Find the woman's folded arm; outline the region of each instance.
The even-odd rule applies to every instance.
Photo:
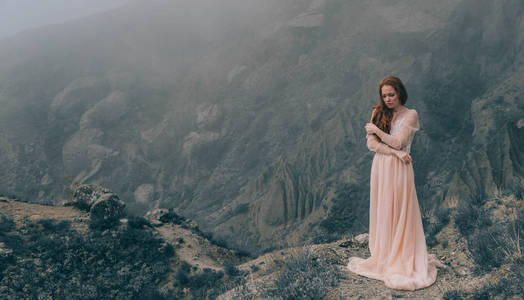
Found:
[[[407,114],[403,122],[399,131],[396,135],[390,135],[379,129],[376,134],[380,139],[381,141],[395,149],[399,150],[403,148],[408,142],[410,137],[413,133],[419,129],[418,114],[415,110],[411,110],[406,113]]]
[[[394,150],[389,146],[379,141],[376,135],[372,134],[368,134],[367,137],[367,146],[369,150],[377,153],[386,154],[394,154]]]

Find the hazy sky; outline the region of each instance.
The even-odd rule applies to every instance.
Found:
[[[0,39],[6,38],[26,29],[40,27],[49,24],[60,23],[69,20],[86,16],[116,7],[131,0],[34,0],[0,0]]]

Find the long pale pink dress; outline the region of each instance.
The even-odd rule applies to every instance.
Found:
[[[373,159],[370,178],[370,212],[369,235],[369,249],[371,254],[369,258],[350,257],[346,268],[353,272],[368,277],[384,281],[386,286],[394,289],[413,290],[429,286],[435,282],[437,273],[436,267],[439,263],[434,255],[428,255],[419,206],[414,183],[414,174],[412,164],[403,162],[391,152],[392,148],[402,150],[409,153],[414,134],[419,128],[418,115],[415,110],[410,109],[399,113],[393,120],[390,135],[383,134],[381,142],[375,135],[367,135],[367,145],[370,150],[376,152]]]

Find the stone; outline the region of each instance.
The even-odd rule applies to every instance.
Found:
[[[164,209],[158,208],[156,209],[155,209],[148,211],[144,217],[146,219],[150,221],[153,226],[157,227],[163,225],[164,221],[163,223],[161,220],[163,216],[169,213],[169,211],[168,209]]]
[[[369,234],[367,233],[363,233],[358,235],[357,235],[348,240],[346,240],[340,244],[339,243],[339,247],[344,247],[344,248],[356,246],[358,247],[362,247],[366,246],[367,243],[369,238]]]
[[[191,220],[187,219],[184,217],[179,215],[172,209],[162,209],[158,208],[149,211],[144,217],[151,222],[152,225],[157,227],[166,224],[173,224],[180,225],[184,226],[188,228],[198,228],[197,224]]]
[[[125,215],[124,212],[125,205],[123,201],[121,201],[117,195],[113,193],[107,193],[99,197],[91,207],[90,212],[90,219],[92,224],[97,226],[107,228],[112,226],[118,223],[119,219]]]
[[[0,256],[6,257],[12,254],[13,250],[8,248],[7,247],[3,242],[0,242]]]
[[[367,242],[369,237],[368,233],[363,233],[358,235],[353,238],[355,242],[360,243],[358,244],[363,244]]]
[[[92,205],[96,202],[98,198],[104,194],[111,193],[111,191],[106,188],[102,187],[98,185],[90,184],[73,184],[72,187],[73,195],[72,204],[76,207],[83,210],[89,211]]]

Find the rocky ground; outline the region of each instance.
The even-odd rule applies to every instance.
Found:
[[[432,286],[416,291],[408,291],[394,290],[385,286],[383,282],[357,275],[347,270],[346,265],[348,258],[352,256],[369,257],[369,252],[366,240],[359,242],[354,239],[343,239],[327,244],[310,245],[305,247],[299,247],[271,252],[240,265],[239,268],[250,271],[252,264],[261,267],[258,271],[251,274],[251,285],[256,286],[264,286],[276,278],[275,270],[278,270],[278,261],[284,261],[290,255],[296,255],[308,248],[314,253],[327,258],[332,262],[345,274],[346,278],[342,278],[338,286],[328,292],[324,299],[391,299],[395,298],[412,299],[442,299],[446,291],[460,289],[466,291],[473,291],[481,287],[488,281],[492,280],[497,274],[490,274],[479,277],[474,276],[471,271],[474,265],[464,241],[460,239],[453,238],[456,234],[452,223],[443,229],[440,235],[441,238],[448,238],[449,242],[447,248],[443,248],[439,245],[433,249],[429,249],[430,253],[435,254],[443,264],[439,269],[436,282]]]
[[[242,278],[240,286],[222,293],[217,299],[253,298],[258,299],[267,298],[267,290],[274,286],[280,272],[285,269],[289,260],[305,252],[330,264],[340,271],[338,284],[327,289],[324,299],[441,299],[449,297],[452,291],[459,291],[471,296],[477,291],[490,284],[494,284],[508,272],[509,264],[503,264],[489,272],[480,273],[475,272],[475,262],[465,240],[458,231],[453,218],[436,236],[438,243],[433,247],[428,247],[429,254],[435,254],[442,264],[439,269],[436,282],[429,287],[415,291],[394,290],[386,287],[383,282],[354,274],[347,270],[346,264],[350,256],[369,257],[369,253],[366,234],[350,237],[329,243],[309,245],[276,250],[254,258],[244,256],[216,244],[198,232],[198,226],[190,220],[185,219],[178,222],[167,222],[161,217],[170,211],[159,210],[145,216],[151,221],[155,235],[159,236],[174,247],[176,254],[170,261],[169,271],[164,281],[159,284],[159,289],[172,287],[176,278],[175,274],[184,261],[192,266],[190,274],[199,274],[207,268],[217,271],[226,271],[225,264],[233,264]],[[41,219],[70,220],[72,227],[80,233],[88,232],[89,213],[74,207],[49,206],[27,203],[0,197],[0,212],[12,218],[17,225],[29,221],[36,222]],[[503,204],[492,208],[492,215],[500,219],[511,212]],[[187,292],[187,300],[196,298]],[[128,222],[125,217],[119,222]],[[502,203],[510,201],[504,198]],[[510,299],[519,299],[518,295]]]
[[[433,247],[428,247],[428,252],[435,255],[441,264],[438,270],[437,279],[434,284],[426,288],[414,291],[393,290],[385,286],[383,282],[357,275],[347,270],[346,265],[350,256],[366,257],[370,255],[367,243],[367,233],[325,244],[310,245],[274,251],[242,264],[239,268],[247,271],[252,270],[254,266],[259,266],[258,270],[250,274],[248,285],[252,288],[250,293],[259,294],[263,288],[269,285],[277,279],[277,274],[282,268],[280,263],[305,251],[310,251],[334,264],[344,274],[337,286],[329,289],[324,299],[392,299],[396,298],[409,299],[444,299],[473,298],[492,287],[500,287],[499,283],[502,278],[506,279],[511,267],[511,262],[506,261],[499,267],[493,269],[489,272],[475,272],[476,262],[467,245],[467,240],[460,234],[454,221],[456,212],[452,210],[449,223],[442,228],[436,236],[438,243]],[[522,202],[511,195],[504,197],[500,197],[493,201],[487,201],[484,205],[485,211],[490,211],[490,215],[493,222],[509,221],[517,217],[511,207],[522,208]],[[495,296],[494,299],[521,299],[522,295],[505,296],[504,292],[501,296]],[[484,294],[483,298],[493,298],[489,294]],[[462,294],[457,297],[457,291]]]

